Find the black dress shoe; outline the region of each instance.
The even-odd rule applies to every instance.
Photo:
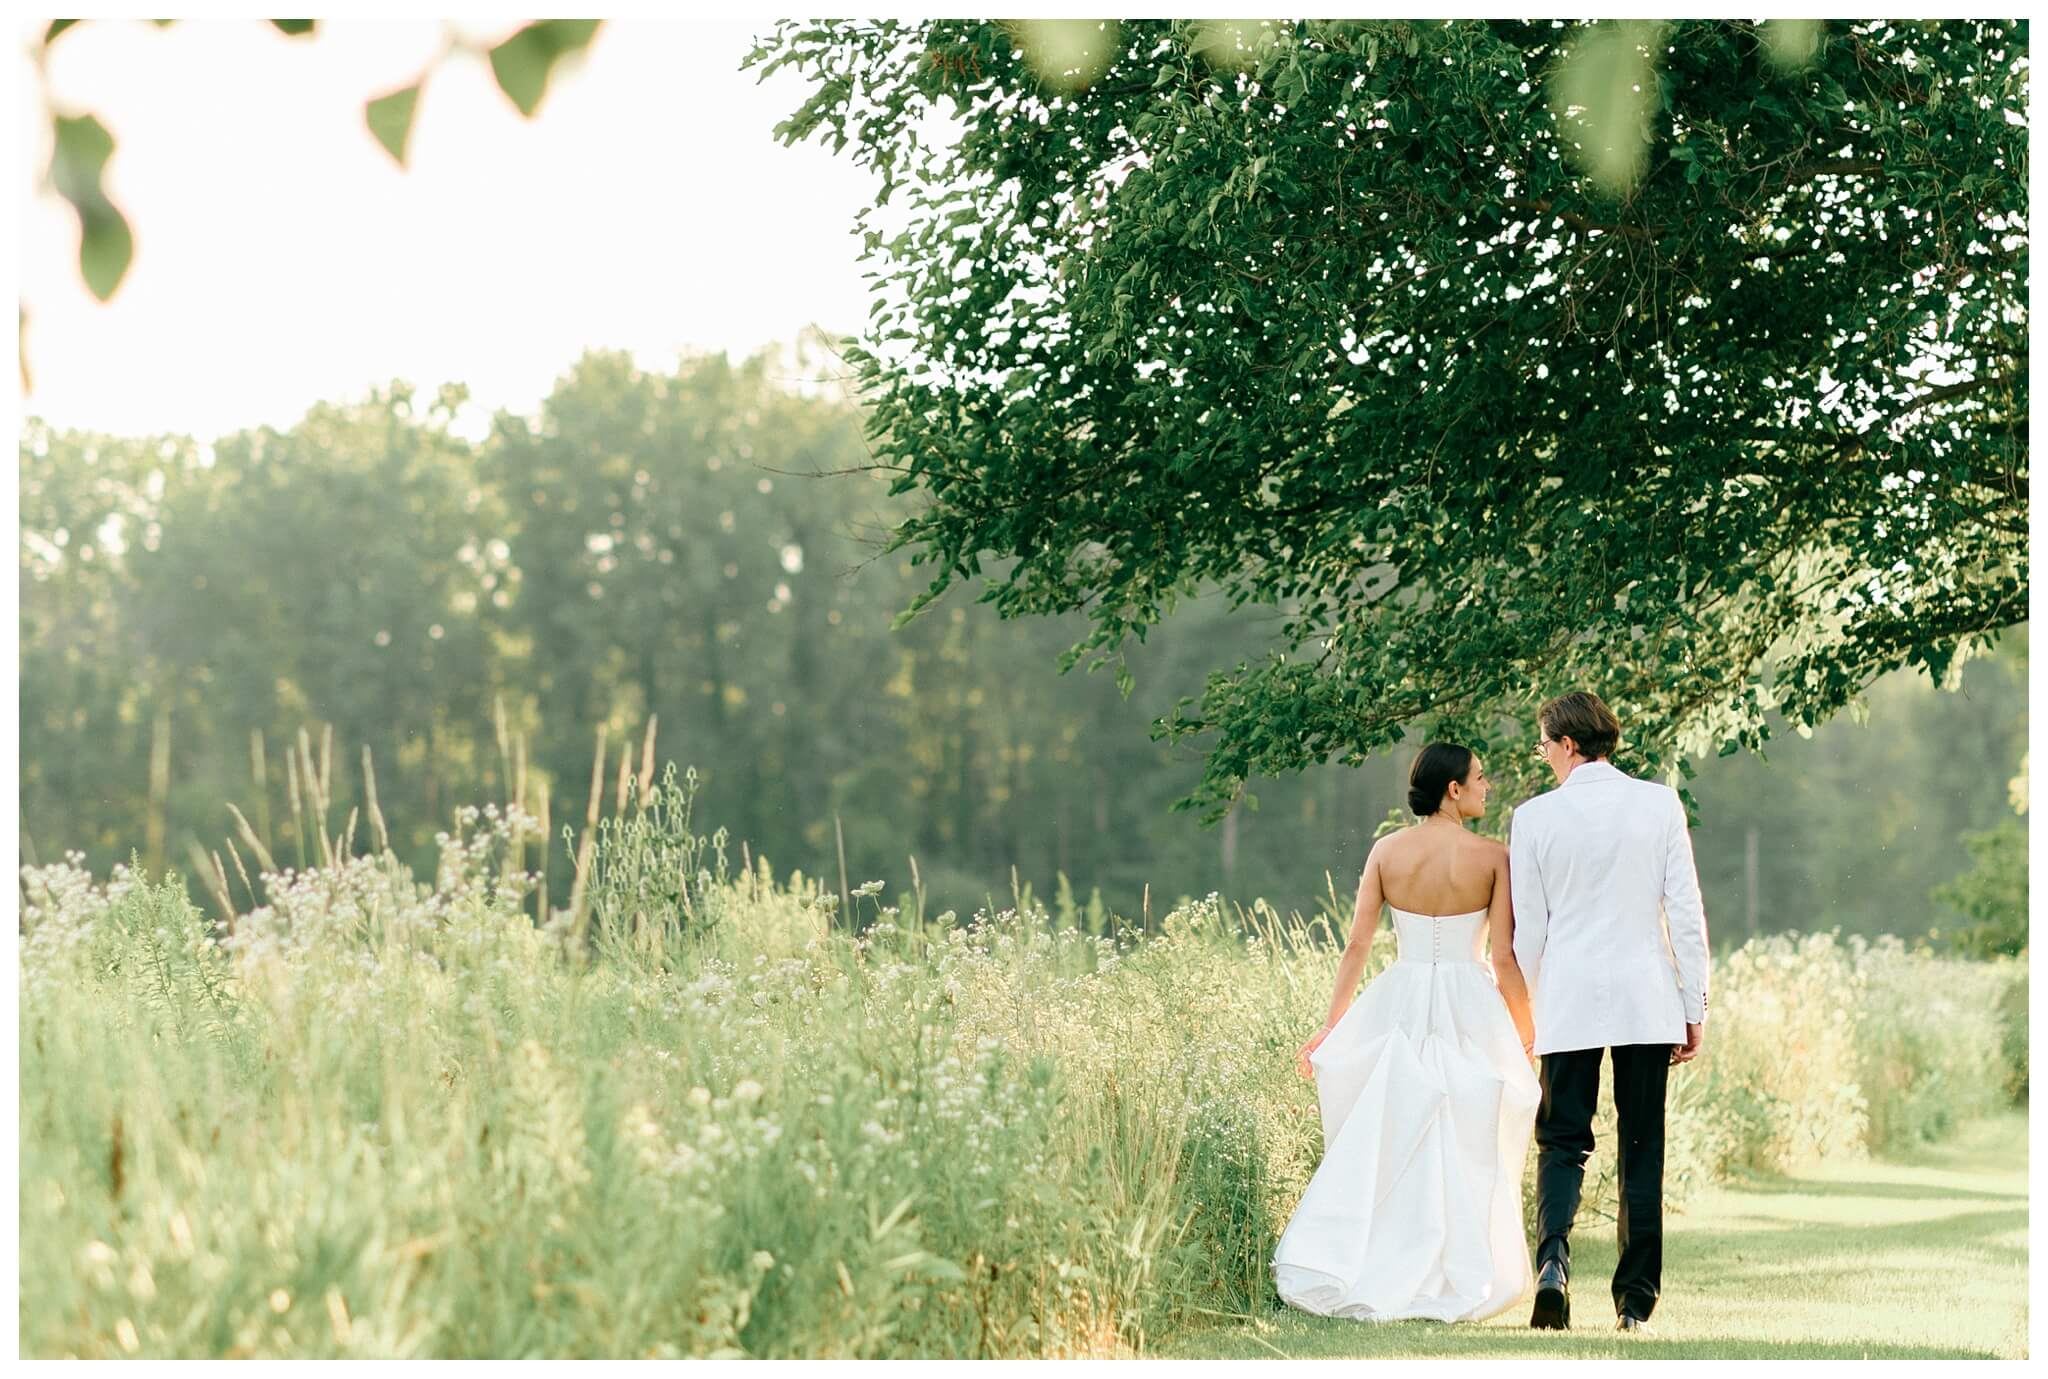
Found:
[[[1568,1329],[1570,1312],[1567,1278],[1561,1265],[1553,1260],[1545,1264],[1539,1272],[1534,1306],[1529,1325],[1536,1329]]]
[[[1638,1318],[1627,1314],[1623,1314],[1618,1317],[1617,1330],[1628,1335],[1644,1337],[1653,1337],[1657,1334],[1646,1319]]]

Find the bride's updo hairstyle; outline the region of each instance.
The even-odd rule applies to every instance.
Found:
[[[1411,768],[1407,806],[1417,817],[1427,817],[1439,811],[1449,783],[1465,781],[1471,768],[1473,753],[1467,747],[1436,741],[1425,746]]]

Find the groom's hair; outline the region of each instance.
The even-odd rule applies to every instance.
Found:
[[[1613,752],[1620,738],[1620,724],[1615,716],[1598,696],[1589,691],[1577,691],[1550,700],[1539,710],[1539,723],[1545,735],[1553,740],[1568,737],[1574,741],[1580,755],[1593,759],[1605,758]]]

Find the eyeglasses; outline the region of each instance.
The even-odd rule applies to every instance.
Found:
[[[1555,744],[1556,740],[1540,736],[1534,750],[1535,754],[1539,759],[1544,757],[1548,747]]]

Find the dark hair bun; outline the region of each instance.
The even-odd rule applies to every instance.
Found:
[[[1464,781],[1470,772],[1473,754],[1469,748],[1450,743],[1436,742],[1425,746],[1411,768],[1407,807],[1420,818],[1435,814],[1440,808],[1449,784]]]

